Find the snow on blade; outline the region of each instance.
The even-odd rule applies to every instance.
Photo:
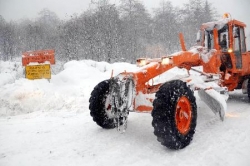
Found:
[[[199,96],[209,107],[215,114],[218,113],[219,113],[221,121],[222,120],[223,122],[225,115],[225,111],[227,110],[227,106],[225,98],[219,93],[213,89],[204,90],[202,89],[198,91]]]

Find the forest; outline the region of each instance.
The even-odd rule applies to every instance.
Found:
[[[54,12],[47,9],[40,11],[36,19],[24,19],[17,21],[6,21],[0,14],[0,60],[8,61],[22,56],[22,52],[34,50],[49,49],[55,49],[55,55],[57,60],[65,61],[74,60],[90,59],[98,61],[105,61],[110,63],[117,62],[125,62],[134,63],[137,58],[144,57],[152,58],[170,54],[180,50],[180,46],[178,34],[182,32],[184,36],[187,49],[195,44],[196,34],[201,24],[205,22],[212,21],[218,18],[216,9],[206,0],[189,0],[189,2],[180,6],[174,6],[170,1],[162,0],[158,8],[153,9],[150,13],[142,2],[137,0],[120,0],[118,5],[111,4],[108,0],[94,0],[87,11],[80,13],[75,13],[67,20],[60,19]]]

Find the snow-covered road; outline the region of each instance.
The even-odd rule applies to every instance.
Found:
[[[57,166],[73,166],[77,165],[96,166],[125,166],[129,165],[136,166],[164,166],[168,165],[181,166],[250,166],[250,155],[250,107],[247,96],[238,91],[232,92],[228,101],[228,108],[224,122],[220,122],[219,115],[215,116],[209,108],[195,94],[198,108],[198,115],[196,131],[193,140],[190,145],[181,150],[175,151],[167,149],[159,143],[153,133],[152,118],[150,114],[144,113],[130,113],[127,131],[121,135],[116,129],[108,130],[102,129],[94,123],[89,113],[88,104],[89,94],[93,87],[98,81],[104,79],[99,75],[92,76],[95,70],[83,74],[76,77],[84,80],[78,80],[84,84],[80,86],[73,76],[73,81],[67,78],[65,74],[58,75],[48,83],[41,81],[37,81],[21,80],[1,86],[0,105],[1,110],[0,125],[0,166],[42,166],[46,165]],[[7,112],[14,108],[20,108],[23,112],[15,111],[15,116]],[[31,113],[26,113],[25,105]],[[79,62],[74,62],[71,69]],[[26,93],[20,90],[25,87]],[[93,77],[100,77],[97,79],[89,79]],[[45,97],[51,102],[45,102]],[[49,87],[56,83],[55,87]],[[32,88],[32,84],[37,85]],[[23,98],[17,94],[22,94]],[[49,97],[52,93],[54,97]],[[28,84],[29,88],[24,86]],[[72,91],[68,91],[71,87]]]

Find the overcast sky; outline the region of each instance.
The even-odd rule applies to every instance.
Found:
[[[0,15],[2,15],[5,20],[9,21],[11,20],[15,21],[20,19],[25,18],[33,19],[37,17],[37,13],[43,9],[46,8],[56,13],[61,19],[65,19],[69,18],[73,13],[79,14],[88,9],[90,4],[91,0],[0,0]],[[231,13],[232,17],[240,20],[244,22],[248,25],[248,33],[250,28],[250,0],[208,0],[208,2],[211,2],[215,8],[217,8],[220,15],[226,12]],[[153,8],[159,7],[159,3],[163,0],[141,0],[149,11]],[[170,0],[174,6],[183,6],[183,4],[189,2],[189,0]],[[115,3],[117,4],[120,0],[110,0],[111,3]]]

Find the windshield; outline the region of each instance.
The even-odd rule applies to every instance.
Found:
[[[220,47],[222,51],[227,51],[229,47],[229,42],[228,29],[228,25],[226,25],[218,31],[218,38]]]
[[[223,27],[218,30],[218,42],[221,50],[223,51],[227,51],[229,47],[228,29],[228,25],[224,25]],[[204,43],[206,48],[210,49],[209,50],[214,48],[214,37],[213,30],[210,29],[212,28],[207,28],[205,31],[205,41]],[[215,27],[216,29],[216,26]]]

